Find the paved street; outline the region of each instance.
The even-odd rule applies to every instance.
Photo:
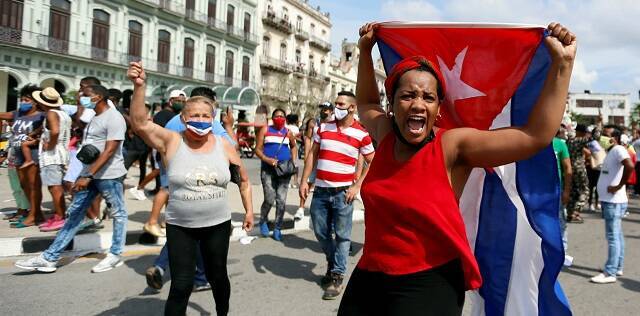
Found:
[[[158,315],[162,313],[164,302],[168,294],[169,282],[159,293],[146,288],[144,273],[159,251],[159,247],[135,245],[126,247],[125,265],[115,270],[100,274],[91,274],[90,269],[103,256],[94,254],[81,257],[72,262],[70,257],[64,260],[65,265],[53,274],[36,274],[21,272],[12,267],[16,258],[0,258],[0,315]],[[228,263],[232,288],[231,315],[332,315],[336,313],[339,301],[321,301],[322,291],[317,282],[326,269],[321,251],[311,232],[286,235],[282,244],[269,239],[257,239],[248,246],[235,242],[231,244]],[[630,214],[624,221],[626,248],[625,273],[616,284],[595,285],[588,282],[588,278],[596,274],[606,258],[603,222],[596,213],[585,213],[585,224],[569,224],[570,254],[575,257],[574,266],[563,271],[559,277],[576,315],[635,315],[640,291],[640,202],[632,200]],[[200,292],[192,295],[187,315],[208,315],[214,312],[213,301],[209,292]],[[356,224],[353,231],[354,255],[349,258],[349,268],[352,269],[361,253],[364,225]],[[260,190],[257,160],[248,160],[254,190]],[[289,208],[295,211],[295,190],[291,190],[289,200]],[[0,188],[6,197],[6,184],[2,180]],[[464,314],[469,314],[470,304],[468,299]],[[135,202],[127,197],[127,203]],[[256,214],[260,204],[256,204]]]

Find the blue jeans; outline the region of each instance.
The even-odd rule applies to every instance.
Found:
[[[608,257],[603,271],[608,275],[615,276],[616,272],[623,270],[624,256],[624,239],[622,231],[622,218],[627,208],[627,203],[611,203],[601,201],[602,210],[605,221],[605,229],[608,246]]]
[[[349,251],[351,240],[353,205],[346,203],[346,190],[335,192],[330,191],[324,188],[316,187],[310,207],[310,211],[314,232],[317,239],[320,243],[332,272],[344,275],[347,269],[347,258]],[[335,239],[334,239],[331,232],[335,232]]]
[[[194,277],[194,285],[202,285],[207,284],[207,280],[205,275],[203,261],[201,253],[198,246],[196,253],[196,273]],[[169,259],[168,250],[166,242],[164,246],[163,246],[159,255],[154,262],[154,266],[160,268],[164,271],[167,271],[169,264]]]
[[[91,181],[86,190],[76,192],[73,197],[73,200],[67,211],[68,217],[64,225],[57,235],[54,241],[50,246],[43,254],[44,258],[49,261],[58,261],[61,253],[77,233],[80,225],[86,214],[87,210],[97,195],[102,195],[105,200],[110,206],[112,212],[113,224],[112,245],[109,251],[115,255],[120,255],[123,251],[126,238],[126,231],[128,216],[123,197],[123,178],[116,179],[95,179]]]

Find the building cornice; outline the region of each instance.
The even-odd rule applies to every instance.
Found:
[[[314,8],[309,5],[308,3],[300,1],[301,0],[287,0],[285,1],[306,13],[314,17],[319,21],[323,23],[326,27],[331,28],[332,25],[329,17],[323,14]]]

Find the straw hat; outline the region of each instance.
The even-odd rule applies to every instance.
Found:
[[[45,106],[59,108],[63,104],[63,100],[60,95],[55,89],[51,87],[47,87],[41,91],[34,91],[31,96],[39,103]]]

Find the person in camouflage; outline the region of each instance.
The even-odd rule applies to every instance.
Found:
[[[587,134],[587,126],[578,123],[575,130],[575,136],[568,139],[567,144],[570,154],[573,173],[571,193],[569,202],[567,206],[567,222],[572,223],[584,223],[580,213],[586,204],[589,192],[589,184],[586,167],[585,156],[590,154],[588,147],[588,143],[594,139],[598,139],[600,135],[599,128],[594,128],[591,138]]]

